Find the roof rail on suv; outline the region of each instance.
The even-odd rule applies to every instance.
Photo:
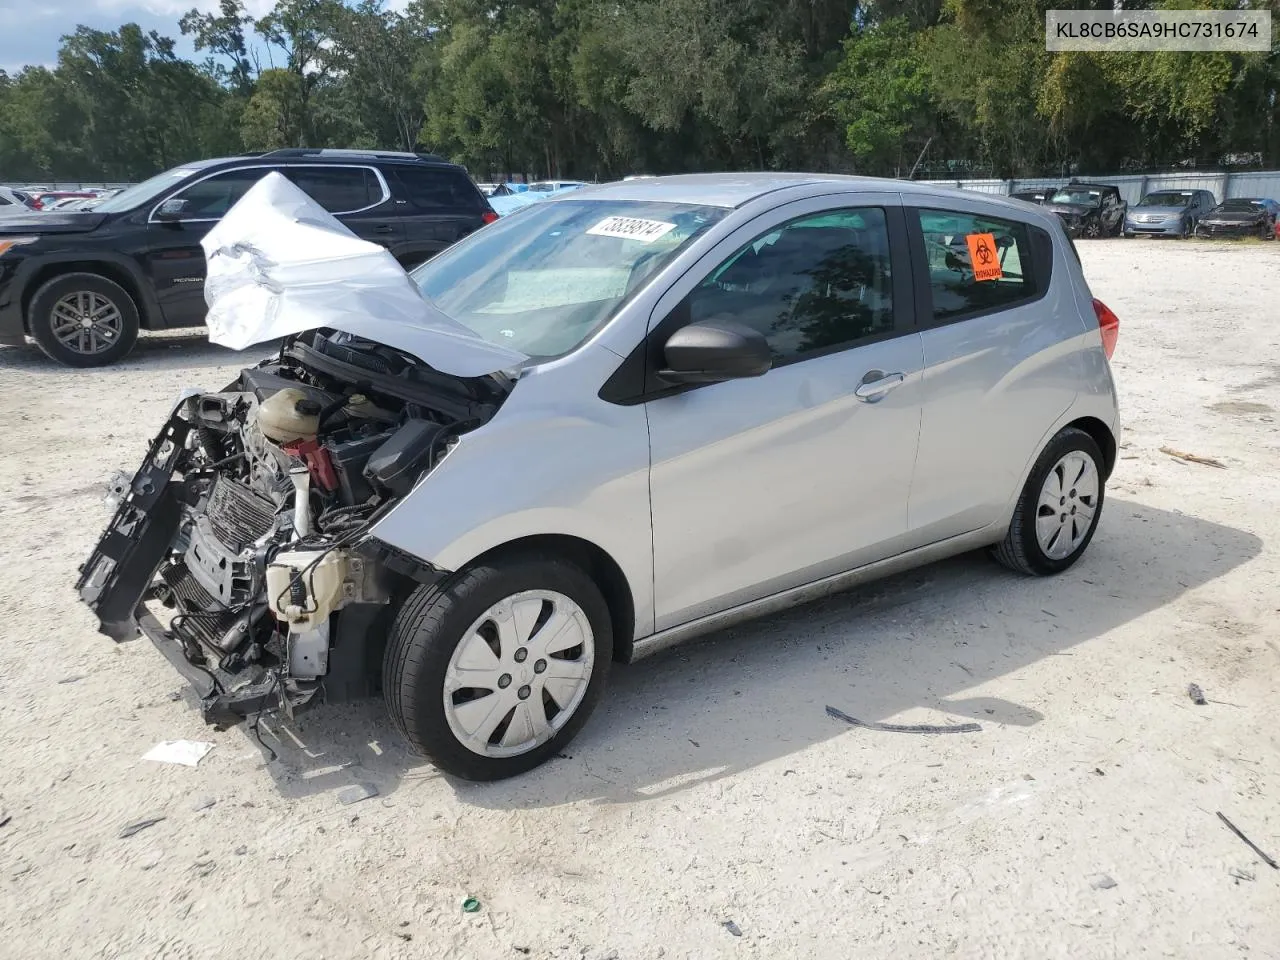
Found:
[[[283,158],[296,157],[321,157],[344,158],[406,160],[447,163],[443,158],[433,154],[396,151],[322,148],[281,148],[260,154],[261,157]]]

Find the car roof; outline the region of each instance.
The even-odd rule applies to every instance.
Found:
[[[1067,189],[1073,187],[1081,187],[1089,189],[1112,190],[1119,190],[1115,185],[1078,181],[1074,181],[1053,189]]]
[[[960,197],[972,201],[986,201],[1025,213],[1024,206],[1004,196],[913,181],[873,177],[831,174],[778,172],[689,174],[628,180],[588,186],[550,198],[543,202],[560,203],[590,199],[669,203],[735,208],[768,194],[794,187],[831,185],[838,192],[895,192],[918,197],[949,199]]]

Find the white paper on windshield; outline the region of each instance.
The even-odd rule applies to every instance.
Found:
[[[279,173],[271,172],[249,189],[202,241],[207,261],[206,296],[210,342],[236,349],[320,327],[328,327],[404,350],[437,370],[454,376],[473,377],[518,367],[527,355],[486,341],[430,304],[388,250],[360,238]]]
[[[612,216],[602,220],[587,230],[588,235],[612,237],[634,240],[643,243],[650,243],[660,238],[675,228],[675,223],[619,216]]]

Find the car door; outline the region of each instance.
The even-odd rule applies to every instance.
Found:
[[[922,409],[919,454],[908,511],[912,546],[938,542],[998,522],[1043,434],[1074,401],[1078,377],[1073,352],[1057,349],[1063,339],[1084,332],[1077,306],[1068,288],[1052,291],[1053,241],[1047,232],[1029,223],[987,215],[981,206],[961,199],[925,207],[908,207],[906,212],[914,259],[921,265],[916,304],[923,348]],[[968,238],[993,238],[999,253],[999,270],[987,272],[988,279],[977,279],[967,254]]]
[[[1106,232],[1117,232],[1120,222],[1123,218],[1124,212],[1124,207],[1118,193],[1114,191],[1104,191],[1103,198],[1103,218]]]
[[[403,240],[403,229],[396,214],[389,189],[380,171],[370,166],[327,164],[290,164],[284,170],[286,176],[359,237],[394,251]]]
[[[919,422],[920,339],[912,327],[911,288],[900,200],[895,194],[857,194],[786,203],[727,237],[658,302],[649,341],[658,348],[680,326],[713,318],[748,325],[765,335],[773,351],[774,365],[764,376],[667,391],[646,403],[650,437],[656,628],[660,630],[871,562],[895,552],[904,533]],[[647,386],[660,393],[662,385],[651,369]]]
[[[199,179],[168,196],[164,200],[181,200],[186,204],[180,220],[160,222],[155,219],[157,204],[150,212],[138,259],[152,284],[167,327],[176,327],[202,324],[207,308],[204,298],[205,258],[200,242],[212,227],[257,181],[276,168],[267,164],[225,170]]]

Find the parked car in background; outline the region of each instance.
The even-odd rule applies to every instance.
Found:
[[[34,198],[40,210],[52,209],[59,203],[65,200],[82,200],[95,198],[97,194],[87,191],[51,191],[39,193]]]
[[[1227,199],[1201,217],[1194,231],[1196,236],[1208,238],[1234,236],[1250,236],[1268,240],[1275,239],[1280,206],[1276,201],[1264,198]]]
[[[566,191],[579,189],[587,185],[585,182],[573,180],[550,180],[533,182],[529,186],[529,191],[537,193],[560,193]]]
[[[1017,191],[1009,195],[1011,198],[1039,205],[1043,205],[1054,192],[1053,188],[1045,190],[1037,190]]]
[[[26,216],[33,210],[38,209],[23,192],[0,186],[0,218],[8,218],[16,216]]]
[[[433,156],[402,153],[291,148],[261,154],[194,162],[169,170],[101,202],[90,211],[52,211],[0,220],[0,344],[19,344],[29,335],[51,358],[70,366],[89,367],[114,363],[129,352],[141,330],[200,326],[205,317],[203,236],[252,185],[272,170],[281,172],[361,237],[387,247],[408,270],[497,217],[464,169]]]
[[[1123,235],[1129,237],[1140,235],[1160,235],[1184,238],[1192,235],[1200,218],[1216,205],[1217,201],[1209,191],[1196,189],[1183,190],[1160,190],[1147,194],[1125,217]]]
[[[207,721],[226,724],[275,706],[291,711],[381,689],[396,728],[443,772],[486,781],[524,772],[562,752],[603,696],[613,661],[629,662],[700,634],[977,547],[1024,575],[1056,575],[1081,558],[1097,528],[1121,430],[1110,364],[1120,321],[1093,296],[1054,216],[1026,204],[904,181],[745,172],[611,183],[553,196],[468,237],[411,274],[424,297],[404,301],[402,285],[386,278],[417,323],[388,323],[374,312],[324,309],[325,291],[310,290],[315,313],[299,310],[279,352],[219,392],[196,392],[174,408],[76,585],[109,636],[126,641],[142,631],[195,688]],[[277,282],[288,299],[292,236],[259,237],[265,284]],[[251,309],[232,324],[262,339],[282,332]],[[169,627],[141,603],[147,596],[171,606]],[[312,451],[301,471],[281,450]],[[387,275],[370,264],[366,296]]]
[[[1045,207],[1059,216],[1069,236],[1095,238],[1118,235],[1124,221],[1127,205],[1120,195],[1118,188],[1112,185],[1086,183],[1073,181],[1051,193],[1044,203]]]

